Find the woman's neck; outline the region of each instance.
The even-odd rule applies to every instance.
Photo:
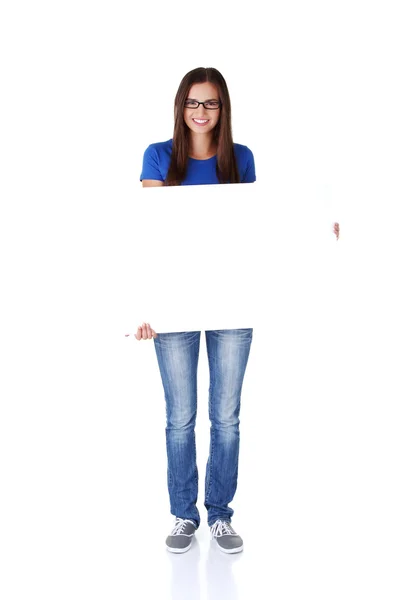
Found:
[[[193,135],[191,137],[190,142],[189,157],[201,160],[205,160],[212,157],[216,154],[217,150],[217,145],[213,139],[213,136],[211,132],[210,135],[205,134]]]

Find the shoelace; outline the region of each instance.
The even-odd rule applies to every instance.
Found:
[[[175,535],[185,535],[183,532],[188,522],[194,524],[191,520],[187,519],[176,518],[176,522],[172,531],[170,535],[172,536]]]
[[[215,537],[219,537],[223,535],[237,535],[237,534],[233,529],[229,522],[224,521],[220,520],[218,520],[211,526],[210,530],[211,536],[211,540],[215,535]]]

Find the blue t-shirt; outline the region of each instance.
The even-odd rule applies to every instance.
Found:
[[[169,168],[172,150],[172,139],[165,142],[154,143],[149,145],[144,154],[142,172],[140,177],[140,181],[145,179],[165,181]],[[185,179],[182,181],[182,185],[217,184],[220,183],[216,173],[217,157],[215,156],[205,160],[201,160],[190,158],[188,160],[186,175]],[[234,143],[234,149],[241,183],[249,183],[256,181],[255,166],[253,154],[248,147],[240,144]]]

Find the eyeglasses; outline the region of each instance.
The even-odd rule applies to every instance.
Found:
[[[198,108],[201,103],[203,105],[205,109],[210,110],[215,110],[219,108],[223,104],[219,101],[213,100],[209,100],[204,102],[200,102],[196,100],[191,99],[187,99],[184,104],[184,107],[194,109]]]

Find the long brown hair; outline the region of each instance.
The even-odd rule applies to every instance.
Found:
[[[164,185],[180,185],[185,178],[189,153],[190,131],[184,120],[184,103],[193,84],[209,82],[217,87],[221,103],[219,120],[213,131],[215,141],[217,145],[217,177],[221,183],[240,183],[240,178],[234,151],[231,122],[231,107],[229,93],[225,80],[220,72],[214,68],[196,68],[185,75],[180,84],[175,98],[174,111],[175,122],[174,127],[171,162]]]

